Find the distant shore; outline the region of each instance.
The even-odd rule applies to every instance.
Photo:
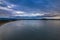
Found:
[[[5,18],[1,18],[0,21],[0,26],[6,23],[14,21],[23,20],[60,20],[60,19],[11,19]]]
[[[60,19],[22,19],[24,18],[20,19],[17,19],[13,18],[15,19],[11,18],[13,19],[9,18],[0,18],[0,21],[10,21],[21,20],[60,20]]]

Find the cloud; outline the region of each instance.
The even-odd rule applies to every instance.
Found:
[[[13,8],[17,5],[9,4],[11,5],[7,5],[8,8]]]
[[[6,6],[0,6],[0,11],[1,9],[4,10],[11,12],[12,15],[14,16],[37,16],[41,15],[39,16],[43,15],[39,13],[37,14],[38,13],[34,14],[32,11],[30,14],[27,14],[29,13],[23,10],[22,11],[20,10],[15,10],[15,7],[19,7],[17,8],[21,7],[7,2],[5,1],[3,1],[1,2],[6,4]],[[31,10],[29,8],[26,10]],[[26,8],[27,7],[23,8],[26,9]],[[22,7],[23,7],[23,6],[22,5]],[[4,12],[4,11],[3,10],[3,12]],[[22,14],[23,15],[21,15],[21,14]]]
[[[15,13],[25,13],[23,11],[19,11],[12,9],[11,9],[7,7],[0,7],[0,9],[12,12],[12,14]]]
[[[14,14],[14,16],[29,16],[27,17],[36,16],[44,16],[46,14],[35,13],[37,14],[33,13],[32,14],[30,13],[31,14],[25,13],[23,14]]]
[[[34,12],[32,11],[40,12],[38,11],[42,12],[41,11],[48,13],[48,12],[52,13],[55,12],[60,13],[60,0],[7,0],[5,1],[13,4],[14,4],[19,6],[14,8],[14,9],[21,10],[29,12]]]
[[[40,13],[30,13],[29,15],[28,12],[24,12],[24,11],[17,11],[17,10],[10,9],[6,7],[0,7],[0,10],[5,10],[11,12],[13,16],[43,16],[44,14],[40,14]],[[3,12],[4,12],[4,11]],[[4,13],[3,13],[4,14]],[[9,16],[9,15],[8,16]]]
[[[56,13],[59,14],[60,12],[60,0],[2,0],[2,3],[0,0],[0,4],[2,4],[6,5],[7,6],[2,6],[0,5],[0,9],[7,10],[5,11],[10,11],[14,14],[17,13],[15,14],[20,14],[21,16],[21,14],[26,16],[29,15],[36,15],[34,16],[47,14],[53,14],[51,13],[56,14]],[[37,13],[38,13],[38,14],[37,15]]]

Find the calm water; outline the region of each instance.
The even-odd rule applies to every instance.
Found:
[[[5,24],[0,27],[0,29],[4,31],[4,30],[8,30],[4,36],[6,36],[8,40],[60,40],[60,20],[19,20],[21,21],[16,21],[8,23]],[[1,31],[0,30],[0,32],[1,32]]]

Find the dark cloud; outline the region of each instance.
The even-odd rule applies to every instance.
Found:
[[[17,5],[19,5],[13,9],[19,10],[28,11],[35,11],[39,12],[37,11],[49,12],[56,12],[60,13],[60,0],[6,0],[7,2]]]

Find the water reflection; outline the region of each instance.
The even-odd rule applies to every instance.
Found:
[[[9,22],[9,23],[7,23],[1,26],[0,28],[0,33],[2,33],[3,36],[8,38],[8,39],[11,39],[11,40],[22,40],[23,39],[23,40],[60,40],[59,36],[60,37],[60,20],[20,20],[20,21]],[[3,35],[3,32],[5,32],[5,35]],[[4,31],[2,32],[2,31]],[[8,34],[8,35],[7,34]],[[10,37],[9,37],[10,36]],[[12,39],[11,38],[12,38]]]

